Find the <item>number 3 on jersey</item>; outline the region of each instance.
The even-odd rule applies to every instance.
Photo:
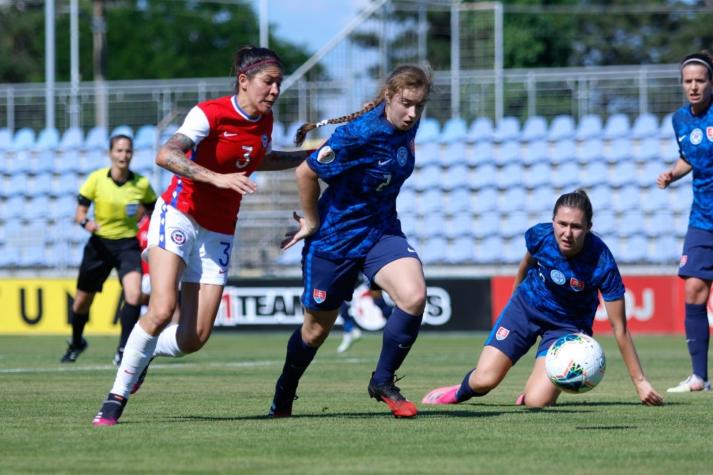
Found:
[[[384,176],[384,180],[376,189],[377,192],[383,191],[384,188],[389,185],[392,178],[392,174],[390,173],[385,173]]]
[[[253,151],[253,147],[251,146],[247,146],[243,145],[242,148],[244,152],[243,156],[237,160],[236,165],[236,167],[241,169],[244,168],[250,163],[251,159],[250,155]]]

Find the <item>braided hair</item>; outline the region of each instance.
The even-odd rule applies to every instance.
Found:
[[[430,92],[432,79],[430,70],[421,66],[410,64],[405,64],[397,67],[391,72],[384,82],[375,98],[367,103],[358,111],[336,118],[327,119],[317,122],[306,122],[297,130],[294,140],[295,145],[300,146],[304,141],[305,137],[308,132],[317,128],[330,124],[338,124],[351,121],[375,108],[388,97],[391,97],[399,91],[406,89],[425,89],[427,94]]]

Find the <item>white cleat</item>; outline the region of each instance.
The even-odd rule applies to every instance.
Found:
[[[667,389],[667,393],[682,393],[704,391],[711,391],[711,386],[709,382],[693,374],[689,376],[689,377],[682,381],[676,386]]]
[[[337,353],[343,353],[347,351],[355,341],[359,340],[362,336],[361,330],[354,328],[350,333],[344,333],[342,340],[340,344],[337,349]]]

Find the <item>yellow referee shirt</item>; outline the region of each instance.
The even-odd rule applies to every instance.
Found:
[[[110,168],[106,167],[92,172],[79,190],[79,194],[94,203],[94,217],[100,228],[95,234],[100,237],[108,239],[115,239],[135,237],[137,232],[137,214],[140,204],[152,204],[158,199],[147,178],[131,171],[128,180],[119,186],[111,177]]]

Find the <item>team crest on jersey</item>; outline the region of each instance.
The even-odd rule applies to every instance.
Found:
[[[571,277],[570,282],[570,286],[574,291],[578,292],[584,290],[585,286],[585,282],[574,277]]]
[[[500,326],[497,331],[495,335],[497,340],[501,341],[507,338],[510,332],[506,327]]]
[[[328,146],[323,146],[319,151],[317,157],[317,161],[322,164],[329,164],[335,160],[335,154],[333,150]]]
[[[696,128],[691,131],[690,136],[690,141],[693,145],[697,145],[701,143],[703,137],[703,133],[701,129],[697,128]]]
[[[397,162],[398,162],[400,166],[404,166],[406,164],[408,157],[408,152],[406,148],[406,147],[401,146],[397,151],[397,156],[396,154]]]
[[[316,303],[319,304],[323,303],[326,299],[327,295],[327,291],[321,290],[315,288],[314,290],[313,288],[313,298]]]
[[[687,255],[682,255],[680,259],[680,262],[679,267],[682,267],[686,265],[687,261]]]
[[[185,233],[181,230],[180,229],[176,229],[171,232],[170,237],[173,242],[178,245],[183,245],[186,241],[186,237]]]
[[[563,285],[566,281],[565,275],[560,271],[556,269],[553,269],[550,273],[550,277],[552,281],[558,285]]]
[[[713,127],[707,127],[706,130],[706,136],[709,142],[713,142]]]

